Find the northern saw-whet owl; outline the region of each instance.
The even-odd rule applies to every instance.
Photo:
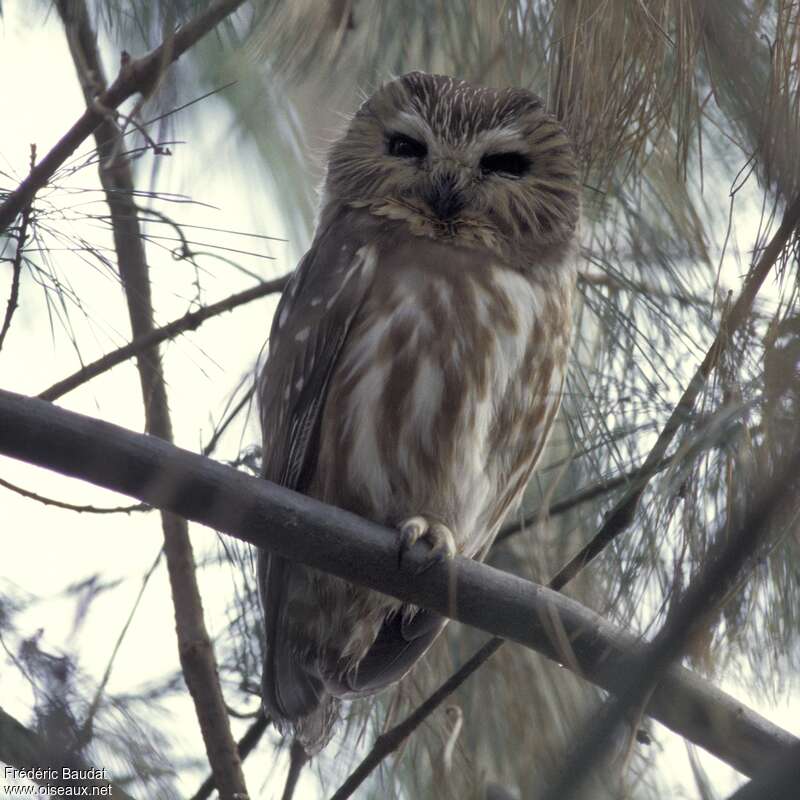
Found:
[[[431,562],[457,554],[483,559],[508,511],[520,500],[558,410],[569,350],[580,187],[573,148],[565,132],[536,95],[521,89],[488,89],[449,77],[414,72],[387,83],[362,105],[330,152],[315,239],[284,290],[271,327],[268,358],[258,382],[265,478],[398,530],[398,556],[419,539],[429,542]],[[441,616],[265,552],[259,554],[258,577],[265,622],[265,657],[262,677],[263,707],[280,731],[294,736],[311,755],[329,741],[341,700],[371,694],[401,679],[441,632],[446,621]]]

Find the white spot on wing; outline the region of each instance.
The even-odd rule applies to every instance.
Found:
[[[282,328],[288,317],[289,307],[287,303],[281,311],[278,321],[278,329]]]

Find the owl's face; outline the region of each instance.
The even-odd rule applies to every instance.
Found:
[[[389,202],[407,210],[412,217],[423,218],[431,235],[456,238],[461,230],[479,230],[481,234],[472,238],[495,240],[505,249],[530,253],[572,240],[579,215],[579,184],[573,147],[556,119],[544,111],[542,99],[524,89],[488,89],[449,77],[413,72],[388,83],[364,103],[354,117],[345,135],[332,147],[325,187],[326,201],[379,209]]]

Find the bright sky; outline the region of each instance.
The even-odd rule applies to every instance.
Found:
[[[82,653],[82,668],[96,679],[102,674],[122,625],[136,598],[142,577],[160,550],[161,534],[158,516],[70,514],[25,499],[0,487],[0,511],[6,546],[0,571],[0,589],[42,599],[16,620],[27,637],[42,629],[41,648],[53,653],[65,647]],[[0,74],[14,77],[3,82],[4,119],[0,131],[0,170],[22,177],[27,169],[29,143],[35,142],[41,157],[80,114],[83,103],[57,15],[32,10],[30,1],[4,0],[0,32]],[[197,450],[208,438],[238,380],[252,368],[266,335],[275,299],[255,302],[166,347],[165,365],[177,444]],[[228,118],[220,106],[209,100],[204,128],[185,144],[173,146],[174,155],[162,167],[158,186],[213,204],[217,209],[178,205],[163,208],[184,222],[283,237],[282,224],[265,191],[260,205],[252,205],[256,193],[239,191],[255,178],[243,168],[242,145],[229,137]],[[60,321],[49,327],[42,289],[26,276],[21,289],[21,303],[0,358],[3,388],[34,394],[81,366]],[[118,656],[109,688],[113,691],[131,690],[175,669],[177,663],[171,600],[162,564],[151,581]],[[86,362],[126,341],[128,325],[121,292],[108,271],[99,276],[95,262],[65,251],[51,253],[61,275],[73,288],[86,314],[73,309],[70,317]],[[61,405],[139,430],[143,426],[139,386],[134,365],[128,362],[59,401]],[[0,456],[0,477],[49,497],[98,506],[126,505],[129,499]],[[150,248],[159,322],[167,322],[189,310],[194,277],[190,267]],[[300,248],[276,242],[221,236],[216,241],[275,258],[241,257],[241,262],[264,279],[290,271]],[[74,604],[63,597],[64,588],[95,573],[122,583],[95,602],[85,623],[73,637]],[[659,742],[665,747],[659,762],[675,782],[675,797],[695,795],[688,777],[688,764],[682,739],[659,731]],[[202,591],[210,630],[222,630],[232,585],[226,574],[204,572]],[[159,723],[186,753],[203,753],[189,702],[183,702]],[[205,301],[216,300],[253,283],[222,263],[206,260],[208,273],[202,275]],[[31,690],[14,670],[4,667],[0,705],[23,722],[30,719]],[[731,690],[780,725],[800,734],[798,704],[784,700],[776,707],[764,706],[731,686]],[[262,797],[279,796],[283,768],[259,795],[265,765],[253,757],[245,769],[252,791]],[[717,787],[723,790],[739,780],[731,770],[707,758]],[[193,541],[198,553],[214,551],[216,538],[212,532],[192,525]],[[74,187],[97,186],[94,169],[85,169],[67,182]],[[241,426],[225,442],[221,455],[233,457],[239,449]],[[188,796],[195,791],[205,770],[189,773],[181,788]],[[300,800],[319,796],[309,775],[296,795]],[[0,308],[4,309],[9,285],[8,270],[0,270]],[[85,228],[92,243],[104,242],[102,230]],[[258,440],[253,428],[244,433],[245,444]],[[56,230],[70,230],[70,222],[54,223]],[[75,194],[75,202],[85,203],[87,196]],[[214,237],[198,231],[204,242]],[[246,727],[236,722],[236,736]],[[99,201],[92,208],[104,214]]]

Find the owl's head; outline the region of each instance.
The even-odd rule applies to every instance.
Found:
[[[461,230],[480,230],[506,247],[529,251],[568,242],[574,235],[579,213],[579,183],[574,149],[557,119],[545,111],[542,99],[525,89],[489,89],[449,77],[413,72],[387,83],[360,107],[342,138],[334,144],[330,156],[325,186],[326,201],[365,207],[387,216],[387,205],[407,210],[411,222],[425,222],[429,235],[454,236]],[[403,218],[401,213],[388,215]]]

